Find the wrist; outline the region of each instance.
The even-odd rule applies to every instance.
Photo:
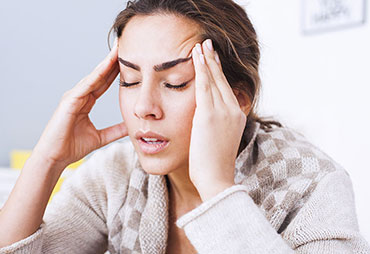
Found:
[[[45,174],[49,176],[56,181],[58,180],[63,171],[66,166],[64,163],[57,162],[51,159],[36,153],[32,152],[31,156],[29,157],[24,166],[22,170],[23,171],[30,171]]]
[[[197,189],[202,201],[204,202],[214,197],[225,190],[231,187],[236,184],[233,182],[224,182],[216,184],[212,183],[206,184],[203,185],[208,187],[198,188],[197,186]]]

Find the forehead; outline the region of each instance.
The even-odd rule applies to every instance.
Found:
[[[152,65],[182,57],[186,57],[190,56],[191,50],[197,42],[200,42],[201,28],[196,22],[186,18],[177,16],[170,14],[155,14],[157,15],[143,16],[134,16],[128,23],[124,29],[121,37],[119,41],[119,56],[140,65],[148,64],[152,64]]]

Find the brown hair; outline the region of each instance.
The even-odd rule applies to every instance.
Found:
[[[215,49],[219,55],[224,73],[231,87],[237,90],[244,92],[248,97],[251,103],[251,108],[240,146],[238,154],[244,149],[248,142],[251,134],[248,127],[254,122],[260,122],[263,128],[271,128],[271,124],[281,125],[273,121],[265,121],[258,117],[255,111],[257,101],[260,88],[259,63],[260,57],[260,52],[256,32],[245,11],[242,7],[231,0],[137,0],[135,1],[128,1],[126,8],[118,14],[112,28],[119,39],[124,28],[131,18],[137,15],[151,15],[161,13],[165,13],[177,15],[188,18],[198,23],[202,29],[202,33],[200,37],[202,41],[208,38],[212,40]]]

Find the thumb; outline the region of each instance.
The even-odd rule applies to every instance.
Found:
[[[123,121],[122,123],[114,125],[98,131],[100,139],[101,140],[100,147],[104,146],[112,142],[124,137],[128,135],[128,132],[126,124]]]

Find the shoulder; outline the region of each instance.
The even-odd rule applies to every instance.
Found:
[[[300,133],[292,129],[285,127],[278,127],[267,130],[259,129],[255,140],[258,151],[258,159],[256,165],[259,169],[267,167],[273,168],[280,167],[287,169],[287,177],[292,176],[318,173],[323,174],[342,169],[335,161],[317,147],[311,143]]]
[[[245,150],[239,156],[239,160],[243,159],[244,163],[237,169],[237,183],[241,183],[247,187],[249,195],[264,213],[267,218],[276,230],[282,230],[286,224],[304,205],[313,193],[318,190],[316,188],[324,178],[329,179],[333,179],[330,175],[340,177],[348,178],[348,175],[342,167],[321,150],[312,144],[301,134],[294,130],[284,127],[278,127],[266,130],[262,129],[257,126],[254,136]],[[337,184],[333,181],[326,184]]]
[[[133,170],[137,157],[131,141],[128,138],[112,144],[107,147],[98,150],[91,155],[86,160],[74,173],[65,180],[60,190],[55,196],[52,201],[48,212],[50,217],[65,205],[73,210],[77,213],[78,209],[75,207],[85,207],[85,212],[89,209],[95,210],[93,212],[106,220],[110,221],[114,215],[119,209],[126,196],[132,170]]]
[[[329,156],[307,140],[302,134],[292,129],[285,127],[277,127],[266,129],[261,128],[257,123],[253,135],[247,147],[241,152],[236,161],[236,166],[239,182],[245,180],[245,178],[255,174],[260,178],[277,182],[285,180],[292,177],[297,177],[318,175],[322,176],[328,173],[338,170],[344,169]]]

